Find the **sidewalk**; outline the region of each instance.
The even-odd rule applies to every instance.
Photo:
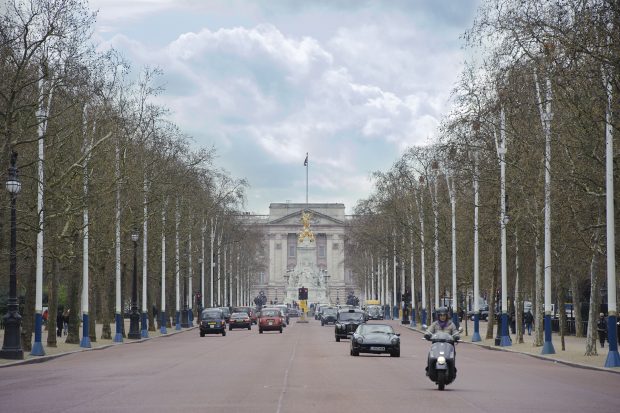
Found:
[[[555,354],[547,355],[541,355],[542,347],[536,347],[533,345],[534,339],[534,331],[530,337],[526,332],[523,337],[524,343],[517,343],[516,335],[511,333],[512,345],[508,347],[504,347],[496,346],[494,336],[489,340],[485,339],[488,325],[487,321],[480,321],[479,326],[479,331],[482,341],[474,343],[471,340],[474,329],[474,322],[468,319],[467,324],[467,336],[465,333],[465,325],[462,321],[463,332],[460,337],[464,343],[476,345],[495,350],[516,352],[530,355],[542,359],[550,360],[578,367],[602,370],[620,374],[620,367],[610,368],[604,367],[608,352],[609,345],[606,341],[605,348],[601,349],[599,341],[597,344],[598,356],[584,356],[586,337],[565,336],[565,350],[562,350],[561,338],[558,333],[553,333],[552,342],[555,350]],[[420,324],[416,327],[409,327],[415,330],[422,332]],[[495,325],[494,332],[498,326]]]
[[[194,320],[194,326],[192,327],[179,330],[175,330],[174,325],[167,329],[167,334],[162,335],[159,329],[148,332],[149,337],[138,340],[133,340],[124,338],[122,343],[115,343],[111,340],[101,339],[102,328],[103,324],[96,324],[97,338],[96,342],[91,341],[91,348],[83,348],[78,344],[71,344],[65,343],[66,336],[57,337],[57,347],[48,347],[47,343],[48,331],[42,331],[42,343],[45,354],[44,356],[33,356],[28,352],[24,352],[24,360],[14,360],[0,359],[0,368],[17,364],[33,363],[45,361],[60,356],[77,352],[103,349],[111,346],[139,342],[162,336],[168,336],[192,329],[193,327],[197,327],[196,320]],[[125,333],[129,332],[129,319],[125,319]],[[4,339],[4,330],[0,330],[0,347]],[[112,330],[112,336],[114,336],[115,330],[115,326],[112,322],[111,326]],[[80,335],[82,330],[80,326]]]

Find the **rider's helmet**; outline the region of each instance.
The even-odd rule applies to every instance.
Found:
[[[443,315],[447,316],[444,318],[447,319],[448,313],[448,309],[445,307],[441,307],[437,309],[437,314],[438,318],[441,318],[442,314]]]

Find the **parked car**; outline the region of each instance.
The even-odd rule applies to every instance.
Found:
[[[203,310],[201,314],[200,337],[204,337],[206,333],[207,334],[222,334],[222,336],[226,336],[226,323],[224,313],[220,308],[208,308]]]
[[[349,338],[349,336],[353,335],[356,330],[358,326],[365,323],[365,314],[362,310],[352,309],[342,310],[338,312],[335,327],[335,338],[338,343],[342,338]]]
[[[290,308],[288,311],[289,318],[290,317],[300,317],[302,311],[296,308]]]
[[[234,307],[233,309],[233,313],[238,312],[243,312],[247,313],[250,318],[252,322],[252,324],[257,324],[257,317],[255,312],[253,308],[248,306],[243,306],[241,307]]]
[[[280,308],[272,307],[267,307],[262,309],[259,315],[258,328],[259,326],[259,333],[261,334],[265,331],[279,331],[281,334],[283,330],[284,318]]]
[[[332,323],[335,324],[336,322],[338,309],[334,307],[322,307],[321,310],[321,314],[320,318],[322,327],[326,324]]]
[[[359,356],[360,353],[370,353],[379,354],[386,353],[393,357],[400,357],[400,334],[394,332],[393,328],[389,325],[383,324],[363,324],[358,326],[351,338],[351,348],[350,352],[351,356]]]
[[[229,330],[232,330],[234,328],[246,328],[251,331],[251,327],[252,323],[249,315],[245,312],[232,312],[228,325],[229,325]]]

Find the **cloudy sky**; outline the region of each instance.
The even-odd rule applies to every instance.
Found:
[[[166,89],[160,99],[172,112],[172,118],[184,132],[193,137],[196,146],[216,147],[218,156],[216,163],[234,176],[247,178],[250,186],[245,210],[267,214],[270,202],[305,202],[305,178],[304,157],[309,153],[309,202],[343,202],[349,214],[359,199],[366,198],[372,189],[370,172],[388,169],[409,145],[427,144],[435,135],[439,121],[450,109],[450,92],[458,77],[465,59],[460,36],[473,22],[479,0],[95,0],[91,0],[91,8],[99,10],[95,35],[102,48],[113,47],[121,51],[137,68],[147,65],[160,67],[165,73],[161,80]]]

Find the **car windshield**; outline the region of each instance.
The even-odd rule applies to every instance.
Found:
[[[365,324],[367,325],[362,325],[358,328],[357,332],[362,335],[367,334],[379,333],[394,334],[394,331],[392,327],[388,325],[381,325]]]
[[[333,315],[336,314],[336,310],[331,308],[327,308],[323,310],[322,309],[323,314],[329,315]]]
[[[237,307],[239,308],[234,308],[234,312],[237,313],[250,313],[250,308],[244,307]]]
[[[230,310],[227,308],[221,308],[221,309],[225,315],[229,315],[230,314]]]
[[[210,310],[212,311],[207,310],[202,312],[201,317],[203,319],[218,319],[222,317],[222,315],[221,311],[217,310],[217,311]]]
[[[261,316],[264,317],[272,317],[279,316],[279,310],[264,310],[261,312]]]
[[[231,318],[240,318],[242,319],[247,318],[247,314],[244,312],[239,312],[237,313],[233,313],[231,316]]]
[[[380,308],[378,307],[368,307],[368,312],[371,313],[375,313],[380,312]]]
[[[340,321],[355,321],[362,320],[363,318],[363,314],[359,313],[351,313],[345,312],[347,313],[340,313],[339,317]]]

